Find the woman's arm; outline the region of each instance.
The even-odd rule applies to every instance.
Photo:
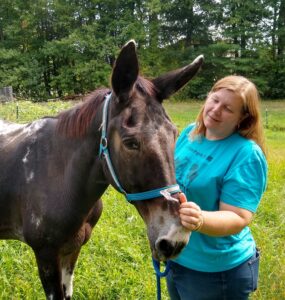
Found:
[[[202,211],[198,205],[193,202],[188,202],[184,203],[181,203],[180,210],[180,216],[182,225],[189,230],[192,231],[199,227],[198,231],[204,234],[212,236],[225,236],[235,234],[240,232],[243,228],[249,224],[252,219],[253,213],[245,209],[240,208],[221,202],[220,203],[219,211]]]

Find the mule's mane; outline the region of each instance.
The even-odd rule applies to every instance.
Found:
[[[90,94],[83,99],[83,102],[76,106],[60,113],[58,116],[57,130],[61,133],[69,137],[80,137],[85,135],[87,131],[90,126],[92,121],[96,114],[99,106],[103,101],[105,96],[111,90],[104,88],[95,91]]]
[[[66,136],[71,137],[80,137],[84,136],[87,132],[90,126],[92,121],[96,114],[99,106],[104,100],[107,93],[111,90],[106,88],[102,88],[96,90],[84,98],[82,103],[79,104],[74,107],[62,112],[57,116],[58,120],[57,127],[58,132]],[[146,96],[155,96],[156,92],[154,85],[151,81],[139,76],[135,84],[136,89]]]

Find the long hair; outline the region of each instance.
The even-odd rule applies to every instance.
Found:
[[[243,103],[243,110],[242,112],[245,117],[240,123],[236,131],[242,136],[248,139],[255,141],[266,155],[264,133],[261,119],[260,100],[259,94],[255,85],[251,81],[246,78],[242,76],[231,75],[223,78],[216,82],[210,91],[208,96],[217,91],[224,88],[233,92],[242,99]],[[206,129],[203,119],[204,104],[199,113],[196,119],[197,126],[193,132],[192,135],[193,138],[200,135],[205,135]]]

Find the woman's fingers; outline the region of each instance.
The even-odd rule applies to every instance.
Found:
[[[185,194],[181,192],[180,194],[179,192],[179,199],[181,204],[184,203],[188,202],[187,201],[186,195]]]
[[[180,210],[179,211],[181,215],[185,215],[190,217],[194,217],[198,218],[200,216],[201,210],[198,206],[198,208],[196,207],[180,207]]]
[[[200,208],[196,203],[192,202],[185,202],[187,203],[182,203],[180,206],[180,210],[179,210],[181,222],[183,226],[189,230],[194,231],[200,228],[202,223],[203,223],[203,219],[202,212]]]
[[[180,205],[180,210],[179,210],[181,222],[182,225],[189,230],[194,231],[200,229],[203,224],[203,217],[202,212],[200,208],[196,203],[192,202],[188,202],[186,197],[184,193],[180,193],[179,195]]]
[[[193,208],[197,210],[200,210],[200,207],[195,203],[190,201],[190,202],[181,203],[180,205],[180,209],[185,208]]]
[[[183,226],[187,228],[187,229],[192,231],[196,229],[199,225],[200,224],[200,220],[201,219],[192,217],[180,215],[180,219]]]

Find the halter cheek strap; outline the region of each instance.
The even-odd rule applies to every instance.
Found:
[[[101,138],[100,143],[99,156],[104,158],[107,164],[108,169],[114,182],[121,193],[125,195],[126,199],[131,202],[131,201],[135,201],[148,200],[153,198],[160,197],[164,191],[173,194],[180,192],[179,184],[175,184],[143,192],[137,193],[128,193],[124,190],[119,181],[112,164],[108,149],[107,129],[108,115],[108,109],[112,94],[108,93],[105,98],[103,110],[103,116],[101,132]]]

